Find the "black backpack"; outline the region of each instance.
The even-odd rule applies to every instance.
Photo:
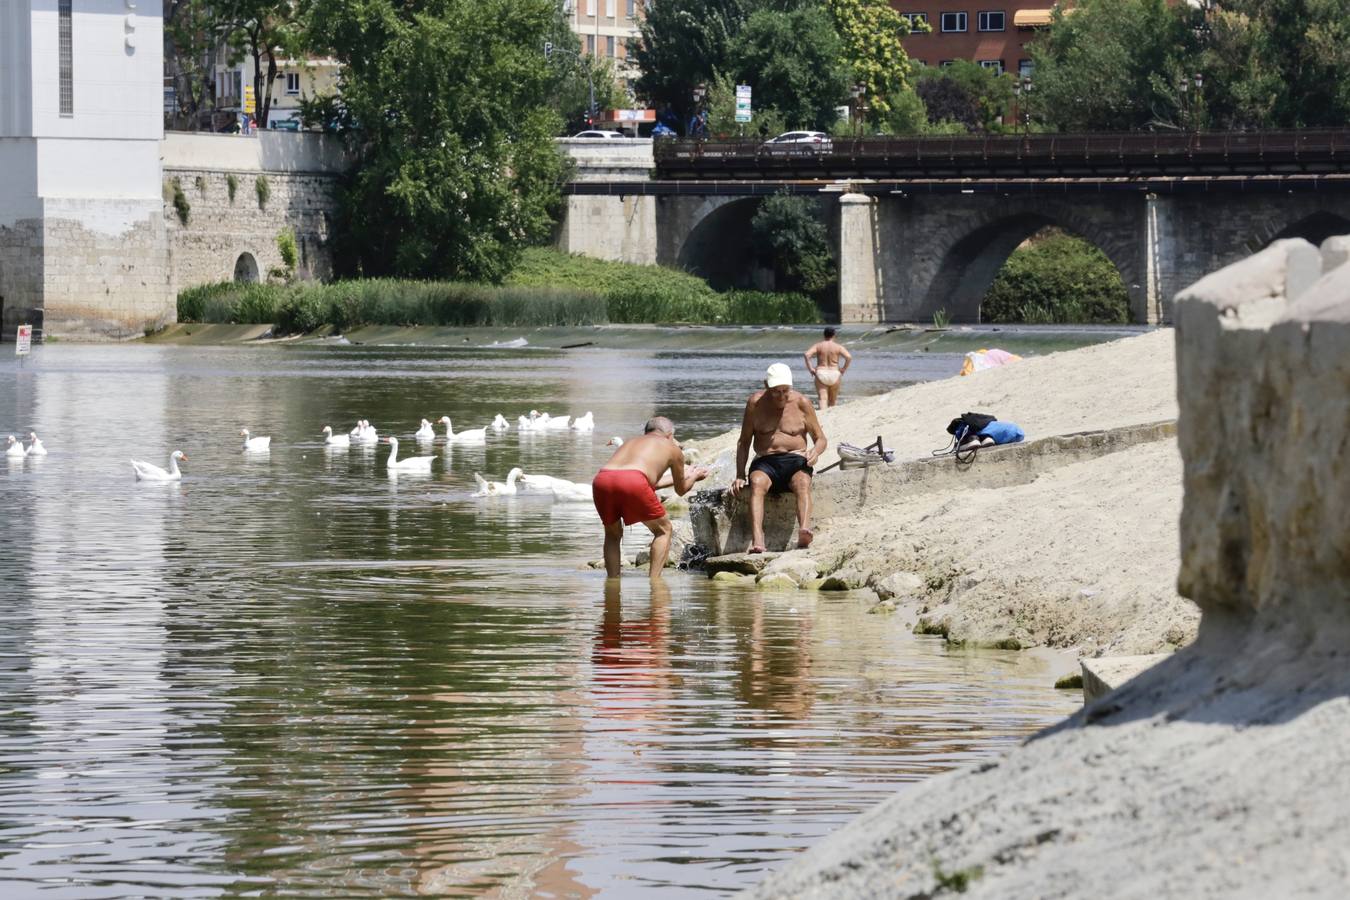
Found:
[[[977,434],[997,419],[993,416],[979,413],[967,412],[961,416],[952,420],[947,427],[946,432],[957,438],[966,434]]]

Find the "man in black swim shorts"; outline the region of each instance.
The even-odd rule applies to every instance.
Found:
[[[785,364],[777,363],[768,367],[764,389],[753,394],[747,403],[737,450],[736,478],[731,487],[733,497],[749,487],[752,533],[751,553],[764,552],[763,512],[765,494],[791,491],[796,497],[799,549],[809,546],[814,537],[811,527],[811,480],[814,465],[828,444],[811,402],[803,395],[793,390],[791,370]],[[746,477],[746,466],[752,444],[757,456]]]

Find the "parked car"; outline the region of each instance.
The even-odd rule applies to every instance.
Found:
[[[298,132],[300,129],[300,123],[299,119],[292,118],[275,120],[272,122],[270,127],[275,130]]]
[[[572,136],[576,138],[611,139],[623,139],[627,137],[626,133],[621,132],[597,130],[584,130]]]
[[[761,148],[770,152],[799,153],[816,152],[832,152],[832,141],[828,134],[817,131],[790,131],[766,141]]]

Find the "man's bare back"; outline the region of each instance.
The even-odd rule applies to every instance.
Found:
[[[684,458],[682,450],[671,436],[656,431],[629,440],[619,447],[606,464],[602,466],[602,470],[635,470],[643,472],[652,486],[656,487],[669,468],[676,483],[683,478]]]

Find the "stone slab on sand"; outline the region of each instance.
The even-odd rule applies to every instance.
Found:
[[[1080,662],[1085,704],[1095,701],[1168,658],[1168,654],[1148,654],[1146,655],[1118,656],[1084,659]]]

